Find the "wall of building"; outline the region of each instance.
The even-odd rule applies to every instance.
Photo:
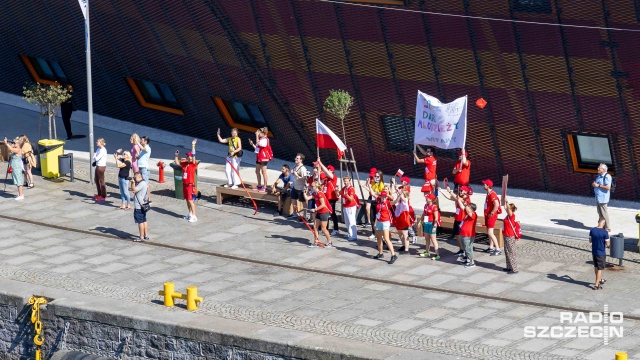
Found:
[[[315,117],[320,117],[339,134],[340,122],[323,114],[322,105],[330,89],[345,89],[357,98],[345,124],[348,145],[353,148],[360,170],[375,166],[393,174],[399,167],[417,177],[422,169],[412,163],[410,140],[403,149],[396,139],[410,139],[411,126],[385,123],[385,117],[411,118],[418,89],[447,102],[468,94],[471,103],[481,96],[489,102],[485,109],[470,107],[467,146],[472,164],[472,183],[509,174],[512,187],[587,195],[594,175],[574,172],[566,134],[572,132],[606,134],[611,141],[618,198],[640,200],[640,183],[636,160],[640,155],[640,146],[635,138],[640,129],[639,96],[640,57],[636,52],[640,33],[617,30],[599,30],[592,27],[640,30],[637,4],[630,1],[598,1],[540,0],[550,11],[529,11],[516,0],[481,2],[467,0],[445,1],[407,0],[404,6],[370,7],[365,4],[311,0],[284,1],[212,0],[200,2],[92,2],[91,17],[95,111],[104,115],[215,141],[216,128],[228,128],[213,104],[213,96],[259,105],[276,137],[271,141],[278,158],[292,158],[298,151],[315,157]],[[24,54],[58,60],[77,90],[75,103],[86,110],[83,19],[76,0],[53,2],[42,0],[8,4],[0,16],[0,91],[19,94],[24,83],[32,80],[17,56]],[[169,84],[183,107],[184,117],[140,107],[123,78],[131,77]],[[450,176],[455,153],[440,152],[438,177]],[[539,22],[543,25],[443,16],[425,12]],[[323,150],[322,157],[333,158],[334,154]],[[579,27],[548,26],[561,23]]]

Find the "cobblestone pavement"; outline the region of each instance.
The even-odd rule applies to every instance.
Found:
[[[335,249],[308,249],[310,233],[298,223],[274,216],[275,208],[263,204],[256,217],[250,204],[239,200],[218,207],[213,185],[202,183],[199,188],[205,195],[198,207],[198,223],[188,223],[181,219],[186,209],[184,202],[172,198],[173,183],[153,184],[153,210],[149,215],[151,242],[183,247],[179,250],[129,242],[137,232],[131,211],[116,210],[119,205],[113,168],[108,171],[110,201],[95,205],[91,199],[95,189],[85,181],[89,175],[78,166],[75,183],[38,180],[36,189],[27,190],[24,202],[17,203],[11,197],[16,191],[11,185],[0,201],[1,213],[24,221],[4,220],[0,221],[0,265],[0,277],[71,291],[157,306],[157,292],[165,281],[175,281],[177,289],[196,284],[205,301],[198,312],[205,316],[209,315],[356,340],[476,359],[611,359],[615,351],[626,350],[632,358],[640,359],[640,328],[639,321],[627,318],[624,322],[624,338],[615,338],[605,347],[600,339],[578,338],[561,339],[524,338],[524,326],[560,326],[558,306],[598,311],[607,303],[612,311],[622,311],[628,317],[640,318],[640,291],[636,285],[640,277],[640,255],[627,251],[624,270],[605,270],[606,290],[592,291],[587,287],[594,279],[588,242],[534,235],[522,240],[518,247],[521,272],[516,275],[503,274],[504,257],[477,254],[478,267],[469,270],[456,264],[454,243],[441,238],[443,258],[439,262],[416,257],[419,246],[412,246],[412,255],[404,255],[393,265],[371,259],[375,252],[364,231],[355,245],[335,236]],[[261,264],[198,253],[189,250],[206,252],[266,262]],[[51,227],[46,224],[84,231],[80,232]],[[44,223],[36,226],[23,220]],[[541,303],[529,306],[523,302]]]

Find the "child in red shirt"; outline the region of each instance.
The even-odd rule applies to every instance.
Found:
[[[315,241],[308,247],[317,247],[319,242],[319,227],[327,239],[327,243],[323,246],[331,249],[332,243],[329,232],[327,229],[327,225],[330,215],[333,211],[325,195],[322,191],[322,184],[319,182],[313,182],[312,187],[312,194],[304,194],[304,196],[307,201],[313,198],[315,199],[315,208],[309,209],[311,213],[315,213],[314,227]]]
[[[382,241],[384,241],[391,253],[391,258],[388,264],[392,264],[397,260],[397,256],[394,251],[394,249],[390,241],[390,230],[392,214],[391,205],[388,199],[388,194],[386,191],[382,191],[376,202],[376,233],[378,254],[372,257],[375,259],[380,259],[384,258]]]
[[[178,158],[180,152],[176,149],[174,162],[182,166],[183,178],[183,196],[187,204],[188,214],[183,218],[191,222],[196,222],[197,220],[195,202],[197,195],[195,184],[196,174],[198,164],[195,157],[195,147],[197,142],[197,138],[192,141],[192,151],[187,153],[186,154],[186,158],[181,161]]]

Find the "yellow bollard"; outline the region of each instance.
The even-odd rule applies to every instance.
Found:
[[[615,360],[627,360],[628,358],[627,353],[625,352],[616,352],[615,356]]]
[[[176,293],[174,283],[168,282],[164,284],[164,290],[158,292],[159,295],[164,296],[164,306],[171,307],[175,305],[174,299],[176,298],[186,300],[187,304],[187,310],[193,311],[198,309],[198,303],[203,302],[203,298],[198,296],[197,287],[193,286],[187,287],[187,294]]]
[[[162,296],[164,296],[164,305],[168,307],[170,307],[174,306],[174,296],[176,293],[174,292],[175,288],[174,287],[174,283],[170,282],[166,282],[165,284],[164,282],[164,291],[159,291],[158,294]]]
[[[198,297],[197,292],[197,287],[195,286],[190,286],[188,287],[187,288],[187,294],[186,298],[187,304],[187,310],[192,311],[198,310],[197,309],[197,303],[201,303],[204,299],[202,297]]]

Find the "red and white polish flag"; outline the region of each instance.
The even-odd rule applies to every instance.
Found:
[[[396,175],[396,176],[401,177],[405,174],[404,173],[401,169],[398,169]]]
[[[335,148],[338,153],[338,160],[342,157],[347,147],[329,128],[318,119],[316,119],[316,125],[317,147],[320,148]]]

